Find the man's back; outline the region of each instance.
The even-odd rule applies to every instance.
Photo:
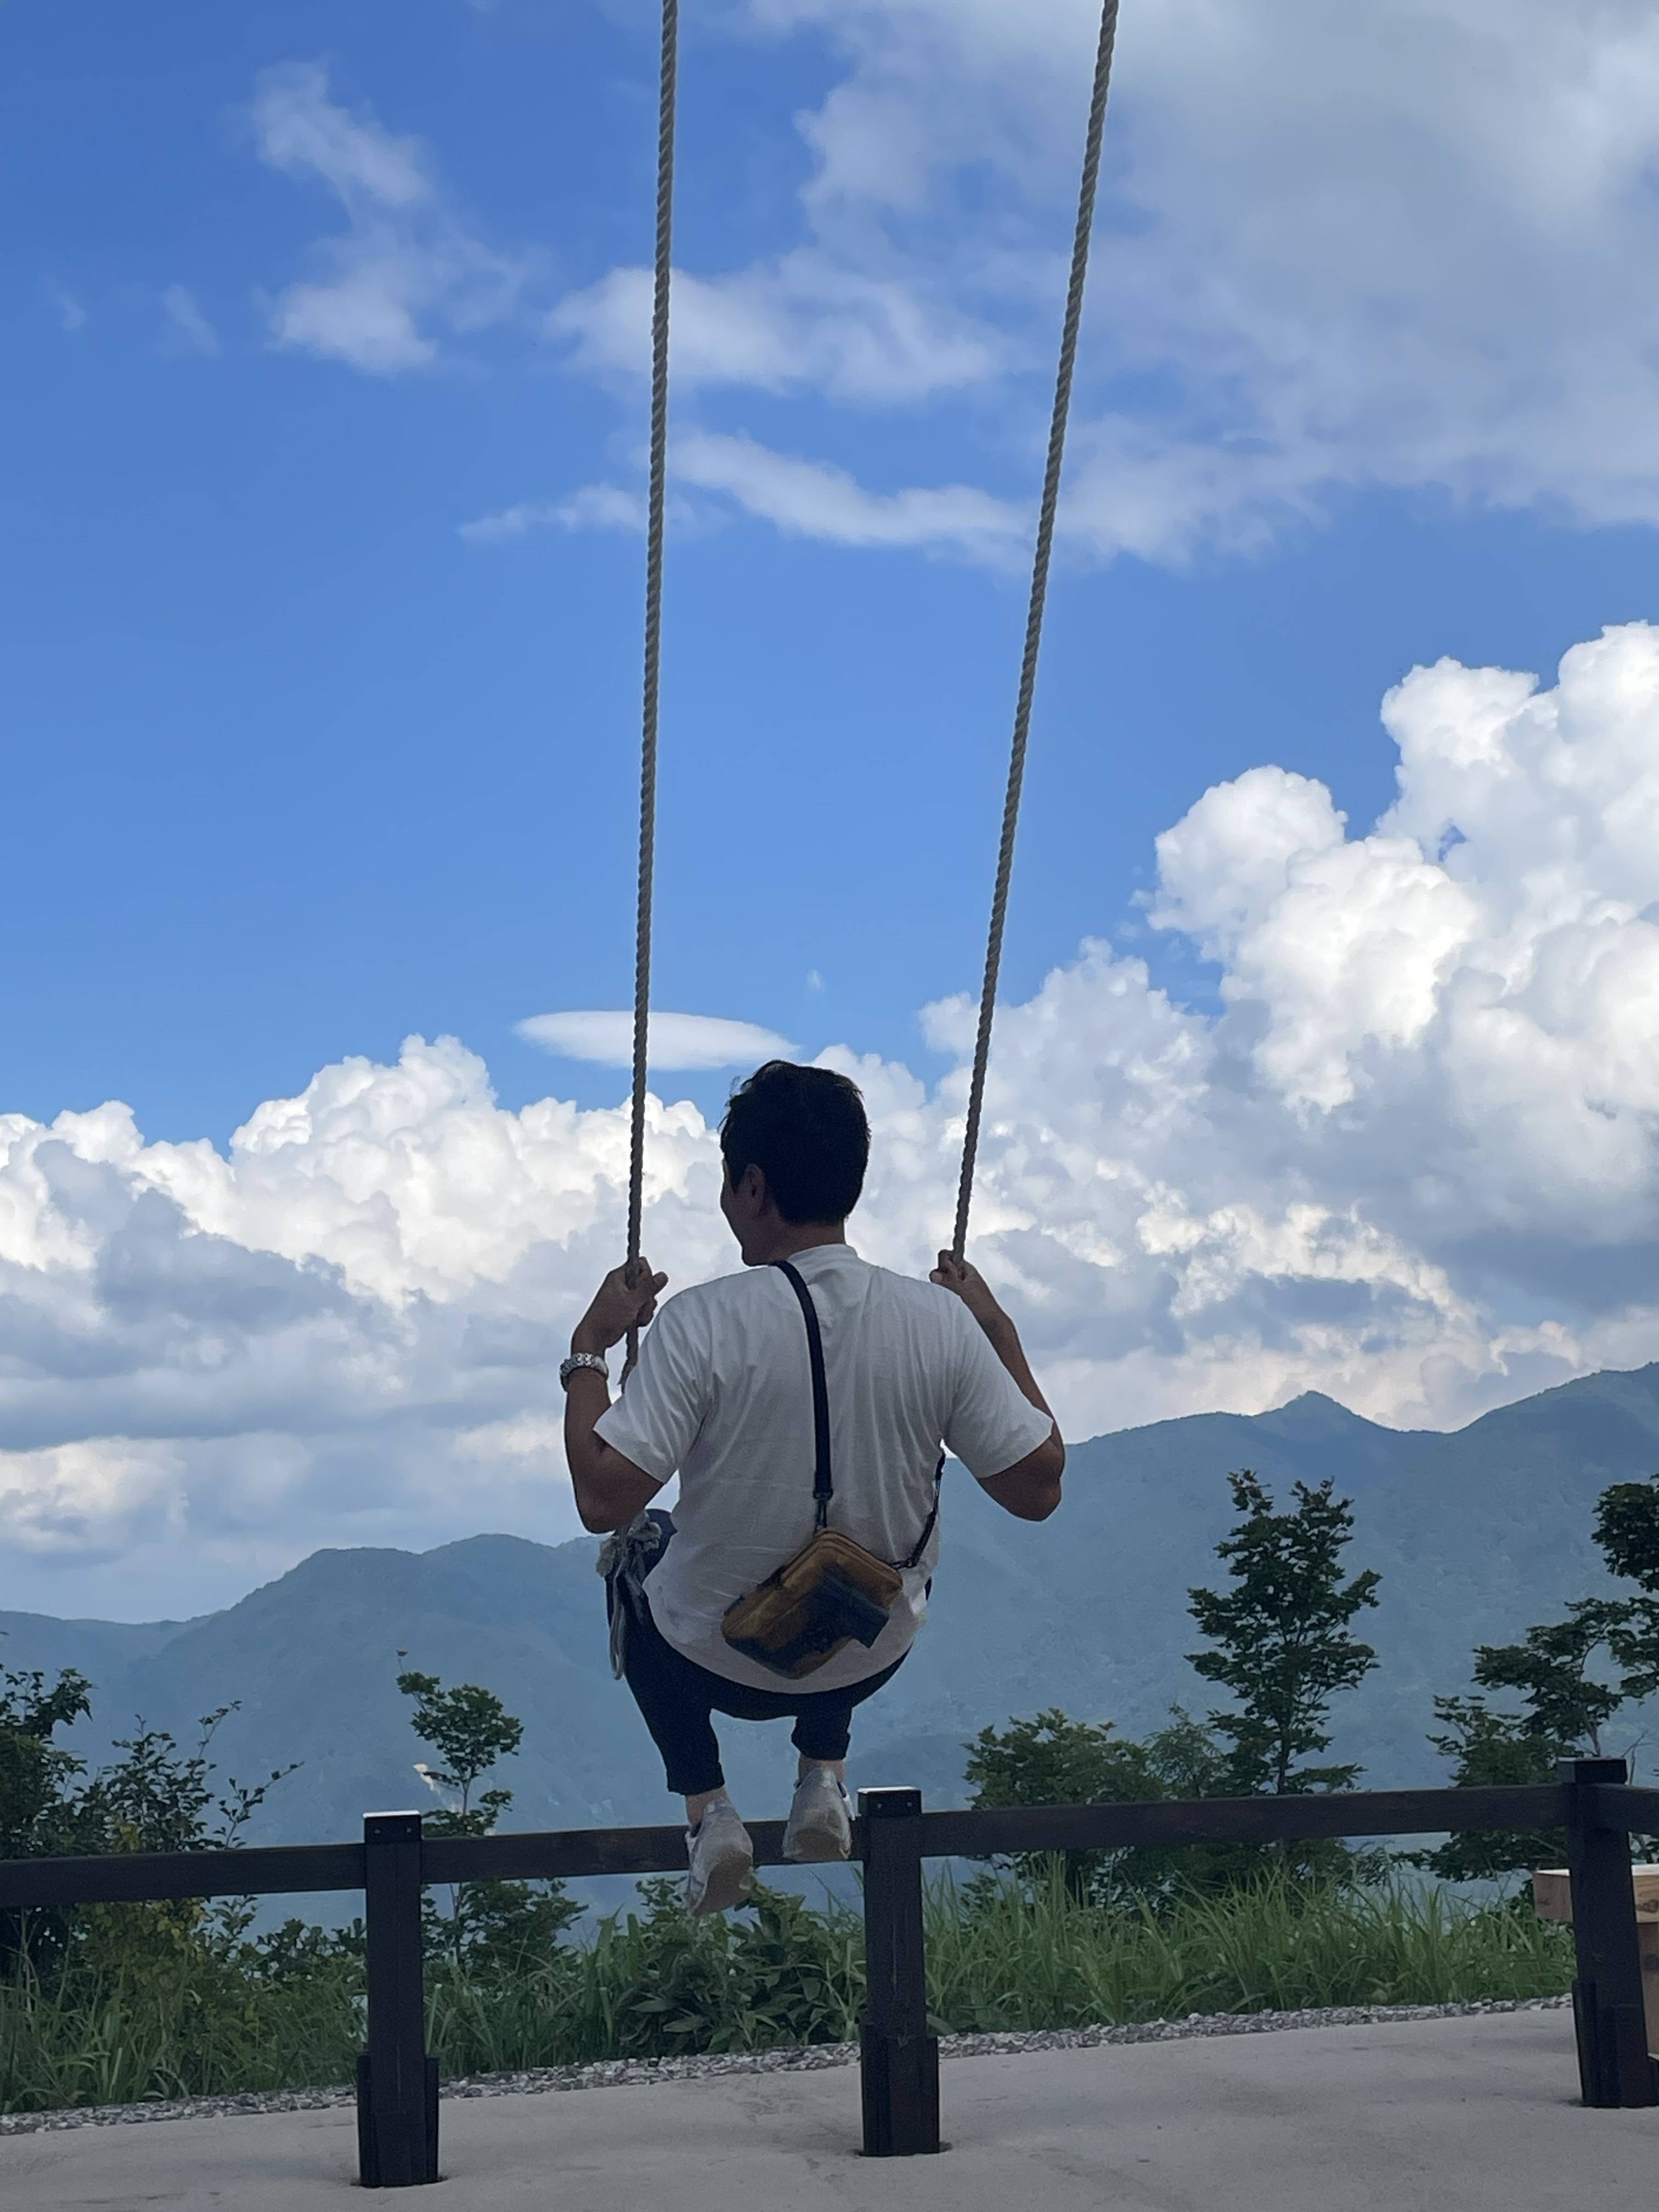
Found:
[[[606,1442],[652,1476],[681,1475],[675,1542],[647,1584],[653,1617],[665,1638],[697,1663],[734,1681],[772,1687],[778,1678],[726,1645],[719,1626],[726,1611],[806,1542],[813,1526],[814,1420],[805,1321],[791,1287],[775,1267],[758,1267],[692,1288],[667,1302],[648,1334],[624,1395],[597,1424]],[[810,1290],[822,1329],[831,1423],[834,1494],[829,1521],[879,1557],[901,1565],[915,1554],[933,1508],[935,1468],[943,1443],[982,1480],[1021,1461],[1050,1434],[1051,1420],[1022,1395],[960,1300],[947,1291],[868,1265],[846,1244],[816,1244],[791,1261]],[[888,1667],[906,1650],[922,1617],[939,1536],[934,1529],[878,1644],[848,1648],[812,1676],[813,1689],[831,1689]]]
[[[604,1554],[613,1652],[688,1817],[688,1903],[694,1914],[726,1910],[748,1893],[755,1847],[726,1789],[713,1715],[792,1723],[800,1766],[783,1836],[784,1857],[805,1863],[847,1858],[854,1831],[845,1774],[854,1709],[881,1692],[903,1661],[924,1613],[936,1542],[934,1471],[941,1443],[955,1451],[1001,1508],[1024,1520],[1045,1520],[1060,1504],[1065,1447],[1010,1317],[962,1254],[942,1251],[927,1285],[865,1265],[845,1243],[845,1222],[860,1199],[871,1148],[868,1120],[856,1084],[836,1068],[773,1060],[735,1089],[721,1125],[720,1209],[748,1269],[671,1299],[647,1333],[622,1399],[611,1404],[607,1354],[629,1331],[651,1322],[668,1280],[643,1258],[612,1268],[578,1323],[559,1374],[568,1391],[564,1443],[580,1516],[592,1533],[629,1532]],[[833,1536],[800,1562],[804,1579],[849,1539],[899,1569],[900,1595],[859,1620],[873,1642],[834,1647],[843,1614],[813,1650],[805,1626],[797,1657],[834,1654],[800,1678],[779,1675],[724,1642],[726,1615],[805,1547],[825,1504]],[[817,1438],[809,1332],[823,1334],[833,1492],[813,1494]],[[643,1516],[676,1472],[683,1480],[678,1527]],[[641,1558],[656,1558],[641,1586]]]

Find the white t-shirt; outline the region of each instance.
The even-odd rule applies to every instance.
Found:
[[[804,1317],[792,1286],[775,1267],[760,1266],[691,1287],[668,1300],[647,1333],[624,1394],[597,1422],[598,1434],[645,1473],[663,1480],[680,1474],[675,1540],[646,1582],[653,1620],[665,1640],[697,1664],[735,1683],[781,1691],[787,1680],[731,1648],[720,1634],[725,1613],[807,1542],[814,1525],[814,1431],[810,1362]],[[895,1565],[910,1558],[930,1515],[941,1442],[981,1480],[1003,1473],[1034,1451],[1051,1433],[1051,1419],[1024,1398],[962,1301],[945,1289],[866,1264],[846,1244],[812,1247],[791,1256],[811,1292],[821,1322],[832,1432],[830,1525]],[[894,1663],[909,1646],[926,1613],[926,1588],[938,1553],[938,1524],[874,1645],[849,1644],[801,1683],[806,1693],[849,1686]]]

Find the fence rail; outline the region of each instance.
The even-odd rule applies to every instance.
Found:
[[[1426,1836],[1469,1831],[1563,1831],[1571,1887],[1577,1971],[1573,1998],[1583,2102],[1599,2108],[1659,2105],[1659,2069],[1648,2051],[1628,1838],[1659,1829],[1659,1790],[1629,1786],[1623,1760],[1564,1761],[1556,1784],[926,1813],[917,1790],[861,1792],[853,1850],[864,1872],[867,2007],[860,2041],[864,2149],[873,2157],[929,2154],[939,2149],[939,2046],[927,2030],[922,1868],[927,1859],[1221,1842],[1269,1843],[1350,1836]],[[672,1826],[426,1838],[418,1812],[368,1814],[362,1843],[0,1861],[0,1911],[70,1908],[85,1903],[357,1890],[365,1895],[368,2044],[356,2072],[361,2179],[365,2186],[410,2186],[439,2179],[437,2067],[426,2051],[420,1896],[428,1884],[678,1872],[684,1867],[684,1830]],[[782,1823],[750,1824],[758,1866],[782,1865]]]

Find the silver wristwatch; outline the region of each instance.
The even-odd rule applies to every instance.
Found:
[[[562,1387],[568,1389],[572,1375],[578,1370],[591,1370],[609,1379],[608,1364],[603,1355],[586,1352],[574,1352],[562,1361],[559,1370],[559,1378]]]

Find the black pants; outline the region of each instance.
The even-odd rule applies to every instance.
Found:
[[[866,1680],[839,1689],[808,1694],[797,1691],[768,1692],[731,1681],[696,1665],[665,1640],[643,1602],[629,1605],[624,1676],[664,1761],[667,1786],[675,1794],[693,1797],[721,1788],[724,1779],[712,1717],[714,1712],[744,1720],[795,1719],[792,1740],[799,1753],[812,1760],[840,1760],[848,1753],[853,1709],[890,1680],[905,1657]]]

